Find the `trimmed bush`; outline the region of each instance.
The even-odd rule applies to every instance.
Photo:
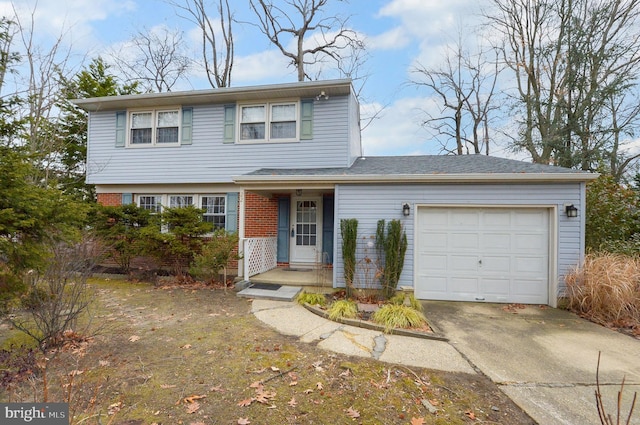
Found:
[[[417,300],[413,294],[409,295],[410,307],[418,311],[423,312],[423,306],[421,302]],[[398,293],[388,300],[390,304],[397,305],[404,305],[405,294],[401,293]]]

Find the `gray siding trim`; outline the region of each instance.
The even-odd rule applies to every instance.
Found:
[[[557,228],[557,235],[551,235],[556,244],[558,295],[563,294],[565,286],[563,277],[582,261],[584,256],[584,210],[585,206],[584,183],[563,183],[559,184],[482,184],[404,185],[337,185],[336,190],[336,230],[342,218],[358,218],[360,238],[375,235],[376,222],[380,219],[401,219],[405,228],[408,240],[408,247],[403,271],[399,285],[413,286],[414,275],[414,237],[416,213],[416,205],[487,206],[542,206],[555,207]],[[345,282],[342,274],[341,241],[338,229],[335,233],[334,255],[335,285],[343,287]],[[579,210],[579,217],[573,220],[566,217],[563,206],[567,203],[573,203]],[[402,205],[405,201],[411,204],[411,215],[405,218],[402,214]]]
[[[248,173],[261,168],[286,168],[294,166],[298,168],[345,167],[349,165],[349,135],[352,130],[349,125],[349,96],[332,96],[329,100],[315,103],[313,121],[314,134],[312,139],[292,143],[228,144],[223,143],[224,127],[224,105],[193,106],[192,145],[127,148],[115,148],[115,112],[93,112],[90,119],[87,170],[87,182],[91,184],[195,183],[224,183],[232,181],[231,177]]]

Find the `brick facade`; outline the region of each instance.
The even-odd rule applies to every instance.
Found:
[[[278,198],[269,198],[250,192],[245,192],[245,237],[249,238],[256,237],[277,237],[278,206]]]
[[[122,193],[97,193],[97,202],[104,206],[120,206],[122,203]]]

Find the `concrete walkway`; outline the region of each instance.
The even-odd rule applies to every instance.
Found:
[[[251,310],[258,319],[284,334],[298,337],[302,342],[315,343],[321,348],[348,355],[373,358],[382,361],[416,367],[422,367],[454,372],[476,373],[469,364],[448,342],[402,336],[390,335],[380,332],[342,324],[327,320],[313,313],[296,303],[261,299],[254,299]]]
[[[640,392],[640,341],[591,323],[565,311],[528,305],[522,309],[500,304],[437,302],[424,302],[426,317],[449,338],[449,342],[390,335],[384,333],[336,323],[317,316],[296,303],[255,299],[253,303],[253,312],[257,318],[284,334],[296,336],[303,342],[316,343],[321,348],[349,355],[368,357],[391,363],[456,372],[483,373],[491,379],[513,400],[541,425],[599,425],[594,393],[598,352],[601,351],[600,380],[606,410],[616,422],[616,404],[621,381],[625,376],[626,382],[622,403],[625,423],[633,393]],[[631,423],[640,425],[640,399]]]
[[[625,423],[633,393],[640,392],[640,341],[594,324],[563,310],[533,306],[518,308],[501,304],[439,302],[424,302],[426,316],[449,338],[449,342],[477,368],[491,379],[513,400],[541,425],[567,424],[600,425],[595,404],[596,374],[598,352],[601,352],[600,381],[607,413],[611,413],[615,424],[617,396],[622,378],[626,379],[622,411],[625,415],[621,423]],[[640,404],[639,400],[631,424],[640,424]]]

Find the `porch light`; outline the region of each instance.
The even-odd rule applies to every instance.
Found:
[[[408,217],[410,214],[410,206],[408,203],[404,203],[402,207],[402,212],[405,217]]]
[[[570,204],[565,207],[566,216],[570,218],[574,218],[578,216],[578,209],[572,204]]]
[[[296,196],[301,196],[302,194],[302,189],[296,189]]]

